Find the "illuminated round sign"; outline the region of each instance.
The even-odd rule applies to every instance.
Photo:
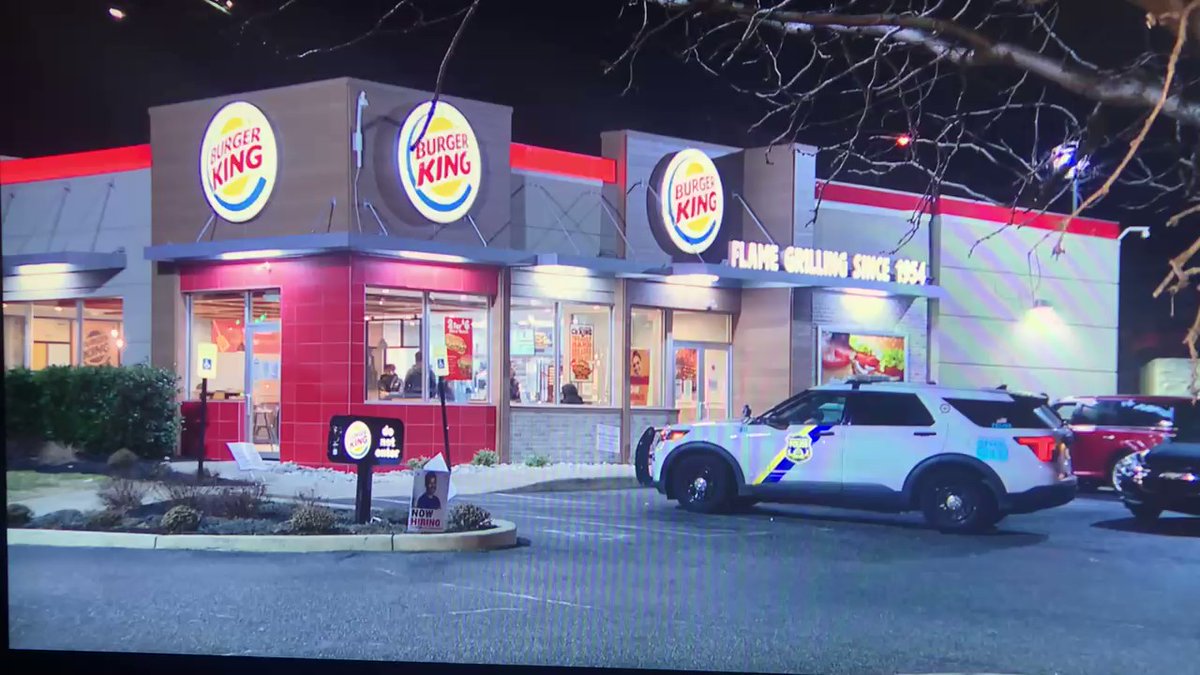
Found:
[[[362,421],[354,421],[348,425],[343,436],[343,446],[347,454],[354,460],[361,460],[369,454],[371,448],[372,436],[371,431],[367,424]]]
[[[675,154],[666,165],[659,187],[659,197],[663,227],[675,246],[683,253],[698,254],[708,249],[717,239],[722,221],[724,194],[720,175],[712,160],[702,151],[695,149],[685,149]]]
[[[398,139],[398,168],[405,193],[420,215],[432,222],[446,224],[462,219],[473,206],[480,190],[483,169],[478,141],[470,124],[460,111],[446,102],[440,101],[435,104],[426,101],[412,110],[401,127]],[[433,118],[428,121],[432,107]]]
[[[199,170],[205,197],[216,214],[229,222],[240,223],[249,221],[260,213],[269,199],[276,181],[278,164],[278,154],[275,136],[272,127],[262,111],[250,103],[238,101],[223,106],[209,122],[200,147]]]

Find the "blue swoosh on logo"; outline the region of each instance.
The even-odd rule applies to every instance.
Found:
[[[229,202],[223,199],[214,190],[212,193],[214,199],[225,209],[235,212],[244,210],[249,207],[260,197],[266,186],[267,182],[264,178],[260,176],[251,194],[243,200],[239,202]]]

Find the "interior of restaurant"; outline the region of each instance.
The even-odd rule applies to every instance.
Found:
[[[34,371],[50,366],[89,365],[121,365],[121,354],[125,344],[122,319],[123,304],[121,298],[90,298],[78,300],[48,300],[29,302],[3,302],[4,369],[26,365]]]

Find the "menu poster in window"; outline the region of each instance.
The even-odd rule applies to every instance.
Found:
[[[552,351],[552,342],[550,334],[547,332],[538,330],[533,332],[533,344],[535,353],[542,354]]]
[[[83,364],[87,366],[119,365],[117,357],[116,340],[119,336],[118,324],[110,322],[84,321]]]
[[[643,406],[648,405],[649,375],[651,366],[649,349],[632,349],[630,359],[630,405]]]
[[[217,345],[218,352],[224,353],[245,351],[245,333],[242,325],[235,320],[212,319],[211,326],[212,342]]]
[[[594,372],[592,362],[594,354],[594,326],[581,324],[570,326],[570,363],[571,379],[578,382],[591,380]]]
[[[448,371],[447,380],[454,381],[470,381],[472,376],[473,341],[472,324],[472,318],[447,316],[444,320],[446,353],[448,361]]]
[[[821,329],[820,336],[819,384],[841,381],[853,376],[884,376],[895,381],[904,381],[906,377],[906,363],[907,357],[906,340],[903,336],[869,335]]]

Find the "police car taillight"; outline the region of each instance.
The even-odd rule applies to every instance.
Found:
[[[1033,437],[1019,437],[1015,438],[1016,442],[1030,449],[1041,462],[1049,462],[1054,460],[1057,449],[1060,443],[1054,436],[1037,436]]]

